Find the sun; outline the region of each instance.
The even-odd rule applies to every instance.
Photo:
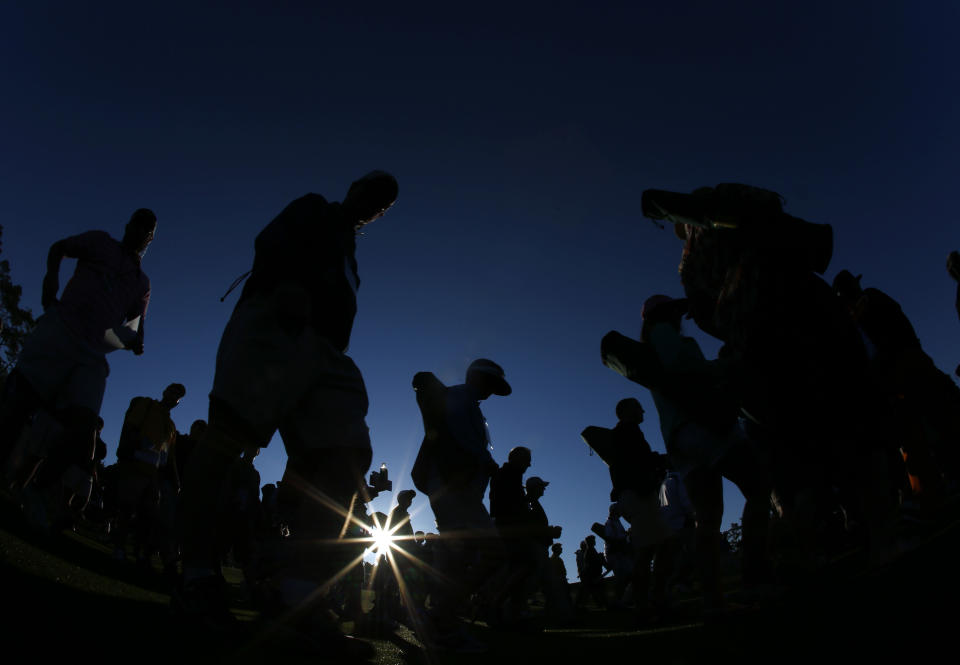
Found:
[[[392,548],[395,538],[392,532],[388,528],[374,527],[371,532],[371,544],[370,549],[378,556],[384,554]]]

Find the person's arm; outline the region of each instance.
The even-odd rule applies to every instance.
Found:
[[[126,348],[132,351],[136,355],[142,355],[144,351],[145,321],[145,316],[149,304],[151,293],[149,282],[147,288],[135,307],[125,318],[129,321],[137,321],[136,337],[126,345]]]
[[[43,309],[47,310],[57,302],[57,294],[59,290],[59,269],[63,258],[83,258],[93,252],[94,238],[104,233],[96,231],[89,231],[81,234],[64,238],[55,242],[48,251],[47,268],[42,287],[41,302]]]

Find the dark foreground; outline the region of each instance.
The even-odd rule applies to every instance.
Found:
[[[406,628],[367,639],[376,647],[375,663],[575,663],[612,665],[622,663],[683,663],[906,662],[933,657],[944,663],[956,660],[957,642],[956,608],[959,601],[960,524],[955,515],[927,530],[914,550],[881,569],[867,573],[855,553],[835,563],[825,573],[777,599],[753,605],[742,605],[726,615],[705,620],[693,605],[668,621],[638,626],[630,614],[587,609],[571,627],[520,632],[494,631],[480,624],[472,626],[473,635],[491,645],[488,654],[472,655],[427,652]],[[225,645],[188,631],[168,609],[169,598],[159,577],[112,562],[107,548],[94,540],[69,532],[52,539],[36,539],[6,513],[0,523],[0,591],[6,601],[3,628],[6,655],[23,654],[34,662],[143,663],[316,663],[324,661],[292,652],[252,631],[250,637]],[[237,584],[237,615],[252,620],[253,614],[245,611]]]

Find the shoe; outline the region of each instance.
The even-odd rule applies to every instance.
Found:
[[[226,592],[227,582],[219,575],[213,575],[186,582],[182,580],[174,588],[171,594],[171,608],[174,613],[182,618],[190,625],[214,635],[233,636],[241,632],[240,623],[230,610]]]

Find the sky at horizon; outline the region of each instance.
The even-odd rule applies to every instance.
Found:
[[[744,182],[781,192],[790,214],[833,226],[835,251],[826,279],[845,267],[901,302],[933,360],[950,375],[960,359],[954,283],[944,271],[947,253],[958,246],[956,219],[960,46],[954,36],[960,6],[947,2],[802,3],[540,3],[474,6],[371,4],[345,10],[303,2],[155,4],[32,2],[0,6],[0,124],[0,219],[4,257],[24,292],[22,304],[38,315],[46,252],[56,239],[96,228],[119,238],[132,210],[148,206],[159,214],[159,231],[142,264],[153,285],[144,356],[114,352],[102,411],[111,462],[126,406],[134,395],[156,396],[172,381],[184,383],[188,394],[172,414],[180,432],[205,415],[219,337],[240,292],[218,301],[234,278],[251,267],[254,236],[291,200],[312,191],[340,201],[351,181],[375,167],[393,172],[401,185],[398,204],[359,239],[360,304],[349,351],[367,382],[375,466],[386,462],[395,486],[370,506],[387,513],[398,490],[410,486],[409,471],[423,433],[410,382],[415,372],[428,369],[448,384],[460,383],[471,359],[487,356],[503,366],[515,393],[483,402],[498,463],[515,444],[533,449],[532,474],[551,482],[542,500],[550,520],[564,527],[561,541],[572,581],[574,551],[592,523],[606,518],[610,481],[605,466],[578,437],[586,425],[614,426],[617,400],[636,396],[648,413],[643,429],[654,450],[664,450],[650,392],[602,367],[599,341],[609,329],[639,335],[641,302],[652,293],[679,294],[680,241],[640,215],[640,194],[646,187],[684,191],[721,182]],[[276,437],[256,461],[263,484],[280,479],[286,456]],[[743,498],[727,484],[723,528],[738,520]],[[425,496],[413,503],[415,529],[434,530]],[[687,323],[709,358],[720,346]],[[68,280],[73,262],[64,261],[60,286]]]

